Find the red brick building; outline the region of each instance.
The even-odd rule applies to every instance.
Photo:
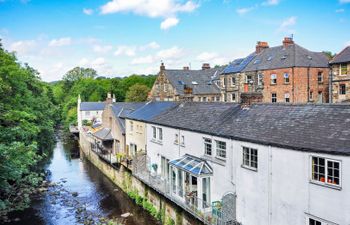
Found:
[[[254,59],[247,65],[243,71],[247,79],[253,77],[254,85],[259,86],[263,86],[262,92],[262,102],[269,102],[302,103],[322,103],[329,102],[329,68],[328,59],[323,53],[310,51],[294,43],[293,38],[285,38],[280,46],[270,47],[264,42],[257,42],[265,44],[257,53]]]

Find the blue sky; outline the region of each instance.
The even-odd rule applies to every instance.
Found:
[[[5,48],[16,53],[21,62],[27,62],[39,71],[43,80],[51,81],[60,79],[65,72],[76,66],[93,67],[100,75],[112,77],[129,75],[133,73],[142,74],[156,73],[162,60],[168,68],[180,68],[190,64],[192,69],[199,69],[203,62],[208,62],[212,65],[227,63],[235,58],[244,56],[254,51],[256,41],[267,41],[270,46],[280,45],[283,37],[293,34],[296,43],[313,51],[328,50],[334,52],[338,52],[347,45],[350,45],[350,0],[309,0],[305,1],[285,0],[93,0],[0,0],[0,37]]]

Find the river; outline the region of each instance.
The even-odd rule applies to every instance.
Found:
[[[16,212],[9,216],[12,222],[5,224],[18,225],[50,225],[89,224],[98,224],[106,219],[113,219],[117,220],[122,224],[129,225],[158,224],[155,219],[140,207],[135,204],[131,199],[107,178],[95,167],[88,161],[79,156],[79,147],[77,141],[70,137],[58,134],[57,142],[50,161],[45,168],[49,171],[48,180],[52,185],[38,197],[32,200],[31,207],[21,212]],[[120,215],[131,212],[131,215],[125,218]]]

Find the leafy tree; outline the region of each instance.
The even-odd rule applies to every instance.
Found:
[[[28,206],[30,199],[29,197],[35,187],[43,178],[34,170],[39,160],[52,148],[54,141],[54,128],[58,120],[55,120],[58,109],[53,102],[54,98],[54,93],[50,86],[40,80],[38,72],[27,64],[21,65],[17,60],[14,54],[8,52],[2,48],[0,43],[0,147],[0,216],[10,211],[24,208]]]
[[[334,54],[330,51],[323,51],[323,53],[327,56],[329,60],[334,59],[332,58],[336,55]]]
[[[136,84],[132,86],[131,86],[126,94],[126,101],[129,102],[139,102],[146,101],[147,99],[148,93],[150,90],[146,85],[140,84]]]

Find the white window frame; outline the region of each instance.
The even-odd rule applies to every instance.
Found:
[[[285,96],[285,101],[286,103],[290,103],[290,93],[286,92],[288,93],[285,93],[284,98]],[[288,102],[287,100],[288,98]]]
[[[158,141],[162,141],[163,139],[163,132],[162,128],[158,127],[157,129],[158,137]]]
[[[313,183],[321,185],[327,187],[333,187],[339,189],[342,187],[342,162],[341,160],[333,159],[321,156],[315,155],[311,155],[310,158],[310,182]],[[325,176],[324,179],[325,181],[323,182],[319,180],[314,179],[313,176],[313,159],[314,157],[319,158],[321,158],[325,160],[325,166],[324,171],[325,169],[324,176]],[[339,163],[339,184],[335,184],[328,182],[328,163],[329,161]]]
[[[213,156],[213,146],[212,139],[208,138],[203,137],[205,138],[203,138],[204,146],[204,155],[209,156]],[[207,146],[210,146],[210,154],[206,154],[208,153],[207,150]]]
[[[219,140],[215,140],[216,154],[215,156],[220,159],[226,160],[227,154],[227,143],[224,141]],[[221,143],[219,142],[224,143],[225,147],[226,148],[222,148],[218,145],[221,145],[218,143]],[[225,154],[222,154],[223,153]],[[224,155],[226,156],[223,156]]]
[[[252,170],[257,171],[258,169],[258,149],[245,146],[242,146],[242,167]],[[256,161],[254,161],[252,157],[255,150],[256,154]],[[245,155],[248,155],[248,159],[246,162],[245,158]],[[249,151],[246,154],[245,150]],[[256,167],[252,164],[255,163]]]
[[[237,101],[236,98],[236,93],[231,93],[231,100],[232,102],[236,102]],[[234,95],[234,99],[233,97]]]
[[[252,82],[253,80],[253,76],[251,75],[246,75],[246,83],[249,84],[251,80]],[[249,79],[247,78],[250,77]]]
[[[175,134],[175,137],[174,144],[177,144],[175,145],[179,144],[179,136],[176,132]]]
[[[290,78],[289,73],[285,72],[287,73],[284,73],[284,82],[285,84],[289,84],[290,82]],[[287,80],[288,78],[288,82]]]
[[[157,131],[155,126],[152,126],[152,139],[156,140],[157,138]]]
[[[271,74],[270,79],[272,80],[269,82],[273,85],[277,84],[277,74]]]
[[[183,146],[185,145],[185,136],[183,135],[181,135],[180,145]]]
[[[259,73],[258,76],[258,86],[262,86],[263,84],[263,74]]]
[[[236,79],[233,75],[231,78],[231,86],[235,86],[236,84]]]

